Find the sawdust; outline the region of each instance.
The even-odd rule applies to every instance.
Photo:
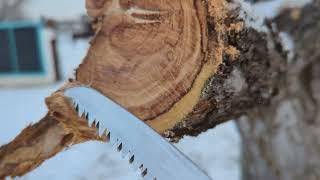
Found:
[[[290,15],[291,19],[297,21],[299,20],[302,14],[302,12],[301,8],[295,8],[291,10]]]
[[[217,32],[221,33],[225,31],[226,29],[225,22],[224,24],[225,19],[229,16],[227,15],[228,13],[227,2],[224,0],[208,0],[208,15],[214,18],[215,22],[216,22],[215,25],[216,25],[215,28]]]
[[[230,45],[229,46],[225,48],[224,52],[225,52],[227,56],[229,56],[232,61],[236,60],[240,55],[240,51],[235,47]]]
[[[228,28],[228,30],[227,28],[228,32],[235,31],[237,33],[241,32],[244,28],[244,22],[237,22],[235,23],[231,23]]]
[[[225,40],[226,35],[233,31],[237,33],[243,30],[244,26],[243,22],[237,22],[229,24],[224,21],[228,18],[229,11],[227,2],[223,0],[208,0],[207,3],[208,12],[207,17],[207,21],[212,23],[212,27],[211,25],[210,28],[214,27],[214,34],[209,34],[210,43],[208,41],[208,50],[206,59],[209,60],[203,67],[196,80],[191,90],[177,103],[173,107],[169,112],[158,117],[157,118],[147,122],[147,123],[157,131],[163,134],[172,132],[166,128],[172,127],[176,124],[184,121],[187,119],[193,121],[197,121],[198,115],[193,113],[195,107],[199,107],[203,106],[202,103],[208,103],[207,101],[203,101],[200,96],[202,93],[206,84],[206,80],[216,73],[218,66],[222,64],[224,56],[229,56],[231,60],[236,60],[240,55],[240,51],[236,48],[227,44]]]
[[[230,48],[228,44],[225,42],[224,38],[229,32],[234,31],[237,33],[241,31],[244,27],[244,26],[243,22],[239,22],[228,24],[225,20],[229,17],[230,11],[228,3],[224,0],[208,0],[208,12],[209,16],[213,19],[215,31],[217,35],[217,40],[213,50],[215,58],[214,59],[221,64],[222,63],[224,54],[231,55],[231,57],[235,58],[238,56],[239,52],[234,48]]]

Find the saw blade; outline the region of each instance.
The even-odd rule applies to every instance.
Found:
[[[128,161],[133,164],[135,170],[139,168],[141,169],[141,174],[145,179],[158,180],[211,180],[205,173],[189,159],[177,149],[150,127],[122,107],[118,104],[109,99],[99,92],[89,87],[80,86],[71,88],[64,91],[64,95],[69,98],[78,112],[80,117],[85,117],[89,122],[89,126],[99,127],[99,134],[103,134],[110,139],[110,141],[117,150],[123,152],[123,156],[129,155]]]

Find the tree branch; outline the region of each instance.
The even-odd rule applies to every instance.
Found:
[[[95,24],[96,34],[85,59],[76,71],[76,79],[66,85],[46,100],[49,111],[48,115],[37,124],[24,130],[14,141],[0,148],[0,170],[0,176],[20,176],[35,168],[44,161],[68,146],[90,140],[101,140],[94,130],[82,120],[78,120],[75,111],[71,108],[63,94],[65,88],[80,85],[91,86],[120,104],[144,121],[161,134],[173,141],[177,141],[185,135],[196,135],[218,124],[239,116],[254,106],[267,104],[269,100],[277,91],[273,80],[280,75],[286,54],[276,48],[274,40],[269,38],[269,34],[257,31],[245,26],[244,22],[238,17],[239,13],[236,9],[229,10],[231,6],[224,0],[187,0],[137,1],[133,2],[112,0],[99,1],[87,0],[88,14],[97,19]],[[32,151],[40,156],[27,155],[23,152]]]

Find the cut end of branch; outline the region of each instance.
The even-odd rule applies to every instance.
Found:
[[[182,121],[190,115],[196,113],[195,108],[204,106],[201,99],[201,95],[209,78],[214,75],[222,61],[225,52],[236,59],[237,53],[235,49],[225,47],[223,36],[228,32],[235,30],[240,31],[240,24],[234,24],[228,28],[224,21],[228,16],[227,2],[221,0],[214,0],[206,2],[195,0],[142,1],[128,2],[115,0],[96,2],[88,0],[87,4],[95,13],[88,14],[100,20],[98,30],[87,56],[76,72],[76,81],[93,87],[120,104],[141,119],[144,120],[156,130],[161,133],[171,128],[177,123]],[[215,27],[209,33],[208,23],[212,23],[210,28]]]

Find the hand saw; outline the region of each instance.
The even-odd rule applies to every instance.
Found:
[[[151,128],[132,114],[116,103],[109,99],[99,92],[89,87],[80,86],[71,88],[64,91],[64,95],[68,98],[78,113],[81,117],[85,116],[91,126],[92,122],[96,122],[99,130],[99,134],[105,133],[110,141],[110,143],[125,155],[129,155],[129,162],[132,163],[135,169],[141,168],[141,174],[145,179],[156,180],[211,180],[205,173],[183,154]]]

